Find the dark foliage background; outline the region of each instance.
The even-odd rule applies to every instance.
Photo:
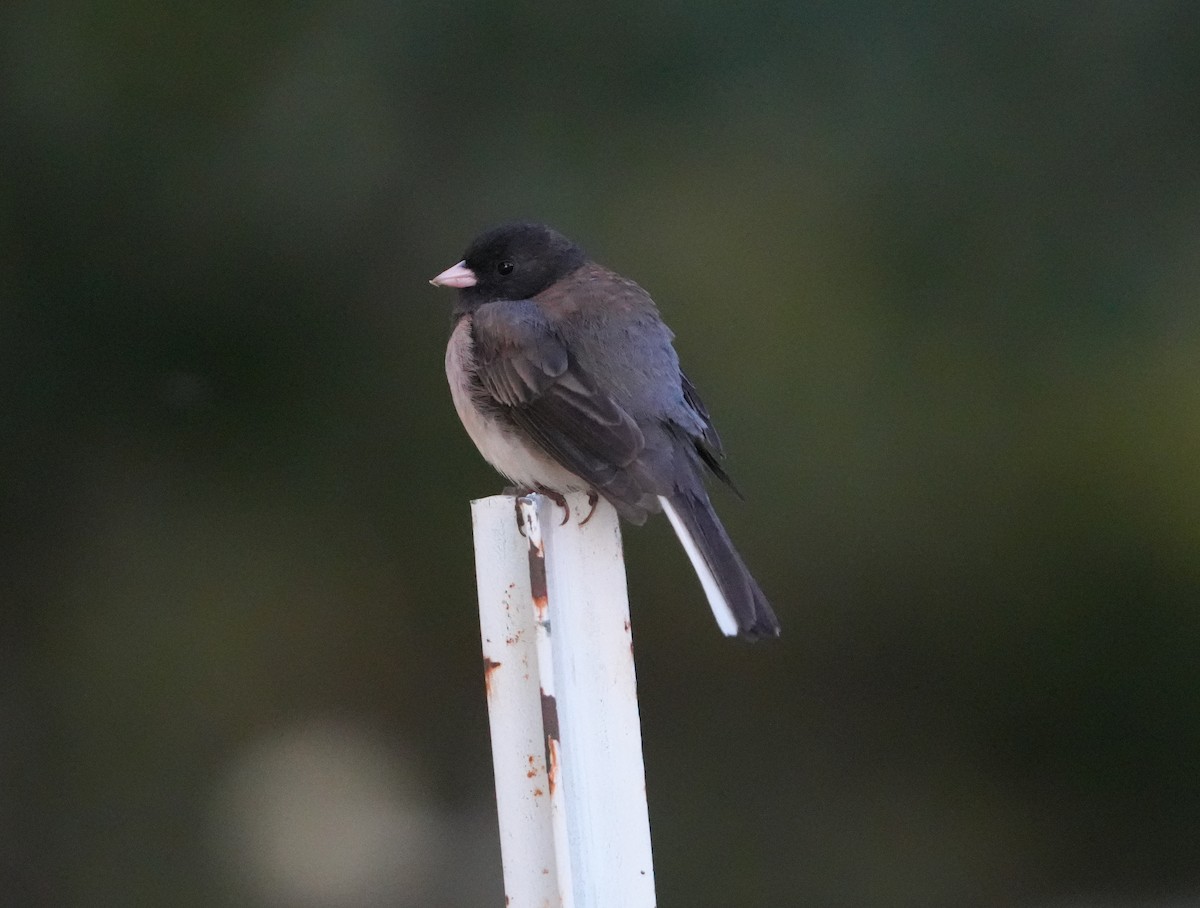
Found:
[[[514,216],[548,220],[654,292],[723,434],[748,504],[718,493],[718,506],[779,609],[786,633],[777,646],[741,647],[719,638],[686,561],[663,522],[626,533],[660,898],[663,905],[1046,906],[1181,904],[1200,895],[1200,306],[1200,17],[1189,3],[753,3],[558,5],[470,0],[452,8],[381,1],[171,4],[14,1],[0,9],[0,584],[0,886],[9,905],[498,905],[502,903],[466,502],[501,487],[458,427],[441,374],[450,296],[425,285],[481,226]]]

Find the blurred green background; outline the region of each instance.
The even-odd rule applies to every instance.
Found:
[[[786,632],[776,646],[723,641],[665,521],[625,533],[661,905],[1058,906],[1185,904],[1200,891],[1200,9],[1184,2],[611,4],[169,3],[21,1],[0,9],[0,539],[0,902],[6,905],[450,906],[503,904],[473,580],[468,501],[501,489],[457,423],[441,371],[451,294],[427,286],[481,227],[512,217],[547,220],[654,293],[722,433],[747,503],[717,491],[717,506],[775,604]]]

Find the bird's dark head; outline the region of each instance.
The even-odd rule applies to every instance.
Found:
[[[431,280],[432,285],[460,288],[463,303],[471,308],[493,300],[513,300],[530,298],[572,272],[586,261],[585,253],[560,233],[544,225],[529,223],[508,223],[488,230],[476,237],[469,246],[462,261]]]

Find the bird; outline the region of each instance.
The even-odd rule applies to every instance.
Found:
[[[593,506],[601,495],[631,524],[642,525],[650,514],[665,512],[698,576],[721,632],[751,640],[778,637],[781,628],[768,600],[731,541],[713,507],[704,482],[705,470],[737,491],[721,463],[725,453],[706,406],[680,366],[670,331],[649,294],[638,284],[591,260],[579,246],[544,223],[508,222],[482,232],[471,241],[461,260],[429,281],[435,286],[458,289],[444,365],[454,405],[467,433],[486,460],[519,488],[543,493],[562,504],[564,492],[586,491]]]

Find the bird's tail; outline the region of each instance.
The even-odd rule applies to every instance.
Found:
[[[780,625],[764,594],[738,554],[704,492],[695,493],[684,491],[670,497],[660,496],[660,502],[698,575],[720,629],[728,636],[738,635],[750,639],[779,636]]]

